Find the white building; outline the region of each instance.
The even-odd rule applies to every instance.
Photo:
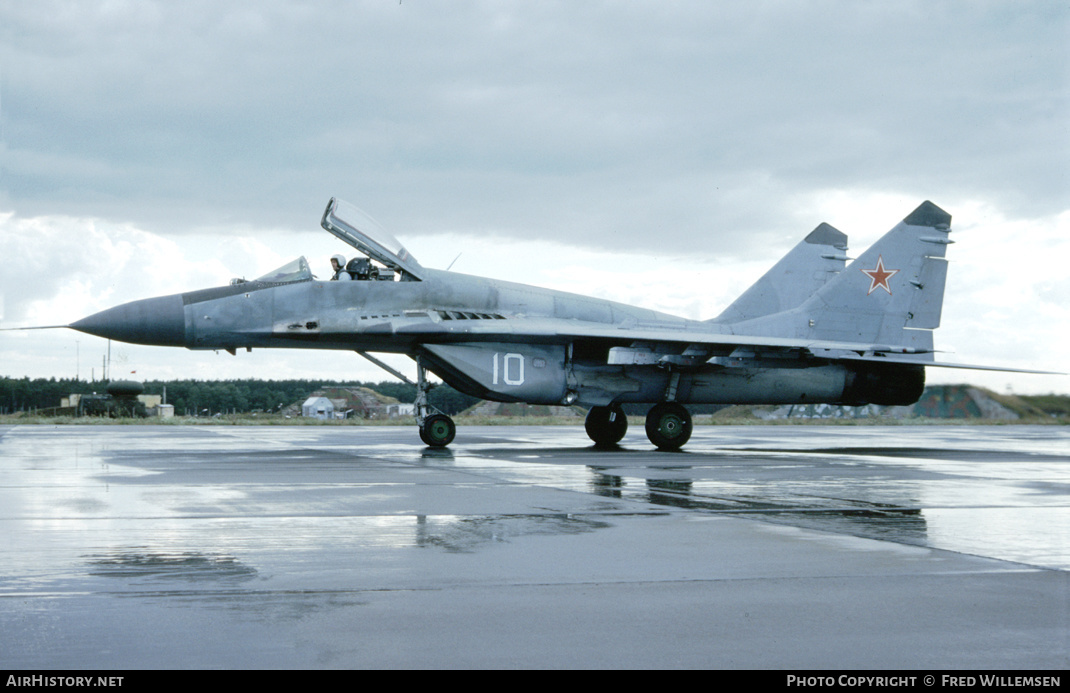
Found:
[[[302,404],[302,416],[324,419],[331,419],[335,418],[335,407],[331,400],[325,397],[310,397]]]

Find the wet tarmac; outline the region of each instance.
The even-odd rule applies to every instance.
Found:
[[[1066,668],[1070,657],[1070,430],[1056,426],[698,427],[683,452],[658,452],[635,430],[616,449],[595,450],[580,427],[460,427],[456,442],[447,450],[425,448],[412,427],[0,426],[0,669],[421,667],[778,668]]]

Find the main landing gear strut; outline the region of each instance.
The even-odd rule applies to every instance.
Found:
[[[690,412],[676,400],[681,373],[672,370],[670,365],[668,381],[663,401],[652,407],[647,414],[645,425],[646,432],[650,441],[661,450],[677,450],[687,442],[692,434],[693,424]]]

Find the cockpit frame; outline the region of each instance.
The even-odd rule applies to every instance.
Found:
[[[424,277],[424,269],[392,235],[367,214],[355,206],[335,198],[330,199],[321,221],[321,227],[370,258],[399,273],[402,281],[421,281]]]

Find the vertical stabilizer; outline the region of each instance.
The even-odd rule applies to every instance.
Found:
[[[716,323],[734,323],[780,312],[795,308],[844,269],[846,262],[847,236],[827,223],[822,223],[817,227],[717,317],[709,321]]]
[[[932,331],[939,326],[947,271],[945,256],[949,238],[951,215],[927,200],[854,261],[838,276],[823,286],[798,308],[731,326],[734,332],[835,341],[861,342],[911,348],[924,352],[933,350]]]

